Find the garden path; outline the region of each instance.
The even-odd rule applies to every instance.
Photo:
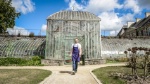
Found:
[[[78,71],[75,75],[71,75],[72,67],[71,65],[57,66],[6,66],[8,67],[4,66],[1,66],[0,69],[43,69],[52,71],[52,75],[51,75],[43,80],[40,84],[101,84],[101,82],[95,77],[96,76],[92,74],[94,73],[91,73],[92,70],[97,68],[109,66],[122,66],[126,64],[124,63],[112,63],[110,64],[105,64],[95,65],[91,65],[79,66]]]

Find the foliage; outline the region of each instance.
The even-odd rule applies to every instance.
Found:
[[[34,37],[34,33],[32,31],[29,35],[29,37]]]
[[[20,16],[20,13],[16,13],[16,12],[15,8],[11,6],[11,1],[13,0],[0,0],[0,8],[1,6],[0,11],[0,33],[1,33],[5,31],[6,31],[7,28],[13,28],[13,27],[15,24],[15,18]]]
[[[96,69],[92,71],[96,76],[99,80],[102,80],[100,81],[104,84],[124,84],[125,82],[125,81],[120,79],[118,80],[113,78],[109,76],[111,72],[121,71],[125,68],[121,67],[101,67],[103,68]]]
[[[111,63],[124,62],[128,62],[129,59],[125,57],[119,57],[117,58],[107,58],[106,61],[107,63]]]
[[[38,84],[42,81],[47,77],[50,75],[51,75],[52,72],[47,70],[33,69],[0,69],[0,84]]]
[[[8,66],[9,65],[17,65],[18,64],[19,65],[27,63],[26,62],[26,60],[25,59],[17,58],[11,58],[7,57],[9,58],[0,58],[0,65]]]
[[[133,47],[130,49],[129,47],[128,51],[130,51],[129,55],[130,55],[129,59],[130,59],[128,63],[128,66],[131,67],[132,71],[132,75],[137,78],[138,77],[140,76],[137,74],[137,68],[139,68],[143,69],[144,79],[144,81],[146,77],[147,77],[149,69],[149,67],[147,66],[150,62],[150,57],[149,59],[150,53],[150,49],[149,48],[141,47]],[[144,52],[141,57],[139,53],[140,52]]]
[[[128,62],[128,58],[122,57],[118,58],[113,59],[118,62]]]
[[[5,66],[14,65],[19,66],[17,65],[22,66],[36,66],[41,65],[41,58],[38,56],[34,56],[30,59],[18,58],[9,58],[11,57],[5,58],[0,58],[0,66]]]
[[[121,73],[127,74],[131,74],[131,69],[129,67],[119,66],[110,66],[108,67],[103,67],[96,69],[92,71],[96,76],[102,83],[103,84],[127,84],[127,81],[117,77],[111,77],[111,74],[116,72]],[[140,74],[142,74],[142,70],[140,69],[139,69],[136,71]]]
[[[144,66],[144,57],[143,56],[139,56],[137,57],[136,62],[137,63],[136,66],[137,68],[140,68],[143,69]],[[128,67],[132,67],[132,64],[130,60],[127,64]],[[131,59],[130,59],[131,60]]]
[[[128,50],[124,52],[126,54],[126,58],[116,58],[112,59],[111,57],[111,60],[118,61],[116,62],[121,61],[127,60],[128,61],[128,65],[129,67],[125,66],[127,67],[106,67],[98,69],[97,69],[93,71],[95,75],[96,75],[98,79],[100,79],[103,84],[126,84],[127,82],[130,84],[135,83],[133,84],[138,84],[135,82],[140,82],[140,84],[148,84],[150,83],[146,80],[149,80],[149,77],[150,73],[147,72],[150,71],[150,57],[149,59],[150,53],[150,49],[141,47],[137,48],[139,47],[132,47],[134,48],[129,48]],[[140,52],[143,52],[143,50],[145,54],[139,55]],[[127,54],[129,54],[129,57],[127,57]],[[115,73],[115,76],[112,76],[112,74],[114,75]],[[131,83],[129,83],[130,81]],[[124,79],[125,78],[127,79]],[[137,81],[138,80],[140,81]]]
[[[22,34],[18,33],[17,37],[20,37],[21,35]]]
[[[26,65],[30,66],[35,65],[41,65],[41,58],[39,56],[36,56],[32,57],[32,59],[27,61]]]

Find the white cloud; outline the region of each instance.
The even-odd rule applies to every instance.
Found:
[[[34,9],[34,3],[30,0],[12,0],[12,6],[15,7],[15,8],[17,11],[22,13],[25,14],[29,12],[30,12],[34,11],[35,7]]]
[[[116,35],[116,31],[110,31],[110,36],[115,36]]]
[[[118,2],[117,4],[118,0],[89,0],[87,7],[84,9],[86,10],[93,13],[97,14],[101,12],[111,11],[115,9],[116,8],[120,9],[121,7],[122,9],[122,4],[121,6]]]
[[[24,35],[27,36],[31,33],[29,31],[24,28],[20,27],[14,26],[14,28],[7,28],[7,33],[8,31],[9,35],[18,35],[20,32],[20,35]]]
[[[41,32],[46,32],[47,26],[48,25],[43,24],[41,30],[43,31]]]
[[[133,21],[134,19],[134,14],[128,13],[129,14],[125,14],[121,17],[119,17],[117,13],[113,12],[105,12],[101,13],[98,17],[102,18],[101,19],[100,25],[102,30],[106,30],[113,31],[113,30],[118,31],[121,29],[124,24],[126,24],[127,21]]]
[[[74,0],[70,0],[69,4],[69,8],[67,9],[76,11],[80,10],[83,10],[84,8],[84,6],[79,4]]]
[[[121,17],[119,18],[123,21],[121,22],[124,23],[124,24],[128,22],[126,21],[134,21],[134,14],[128,13],[126,14],[125,14]]]
[[[125,10],[126,9],[130,9],[136,14],[140,13],[141,11],[141,9],[138,4],[137,0],[125,0],[124,5]]]
[[[122,8],[122,5],[119,4],[117,0],[90,0],[88,1],[86,6],[82,4],[78,4],[75,0],[71,0],[69,3],[69,9],[74,6],[75,8],[80,10],[87,11],[91,12],[97,15],[101,18],[101,24],[100,22],[101,26],[101,29],[104,30],[117,30],[121,28],[123,24],[122,23],[122,19],[118,17],[117,13],[115,13],[113,12],[115,8],[119,8],[118,9]],[[108,3],[112,3],[110,4],[108,6]],[[83,1],[84,3],[86,2],[84,1]]]
[[[101,20],[100,25],[102,30],[106,30],[110,31],[110,35],[116,35],[122,27],[123,25],[127,23],[127,21],[132,21],[136,20],[134,18],[135,14],[140,14],[140,13],[142,9],[142,7],[141,9],[139,5],[140,0],[139,1],[137,0],[126,0],[121,4],[117,2],[120,0],[85,0],[81,1],[80,5],[79,3],[78,3],[74,0],[70,0],[68,4],[69,5],[68,9],[72,9],[73,5],[74,6],[76,10],[87,11],[88,11],[97,15],[101,18]],[[115,12],[114,13],[115,9],[124,10],[128,10],[128,9],[132,11],[132,12],[125,13],[123,12],[119,13]]]
[[[72,10],[74,7],[74,10],[80,10],[87,11],[97,14],[101,12],[111,11],[115,9],[113,8],[118,8],[118,9],[122,8],[122,4],[121,6],[118,2],[117,4],[118,0],[92,0],[86,1],[88,0],[82,0],[80,5],[78,2],[77,4],[76,0],[65,0],[65,2],[69,2],[69,8],[67,9]],[[112,3],[110,4],[108,6],[108,3]]]
[[[101,19],[100,25],[102,32],[104,30],[105,31],[109,31],[110,35],[113,36],[117,35],[117,34],[120,30],[124,24],[126,24],[127,21],[133,21],[134,19],[134,14],[128,13],[130,14],[124,14],[122,17],[118,17],[117,13],[113,12],[104,12],[99,15],[99,16]]]
[[[146,9],[150,9],[150,0],[137,0],[139,6],[141,6],[141,7]]]
[[[149,11],[150,7],[150,0],[125,0],[124,4],[123,4],[125,9],[131,9],[132,10],[134,14],[141,14],[142,10],[144,9],[148,9]]]
[[[122,22],[121,17],[120,19],[117,15],[117,13],[111,12],[105,12],[101,13],[98,17],[102,18],[101,19],[101,23],[100,21],[101,26],[100,24],[102,30],[116,30],[121,28],[122,24]]]

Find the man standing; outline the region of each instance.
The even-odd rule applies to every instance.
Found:
[[[76,39],[78,38],[74,39],[74,44],[72,44],[71,52],[72,60],[73,74],[74,76],[77,71],[78,65],[79,60],[80,62],[80,58],[82,53],[81,44],[78,43],[78,39]]]

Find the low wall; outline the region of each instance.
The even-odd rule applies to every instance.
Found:
[[[59,60],[47,59],[42,59],[41,61],[41,65],[42,64],[49,66],[63,66],[64,64],[64,60]]]
[[[85,65],[92,65],[105,64],[106,62],[106,60],[104,59],[90,59],[85,61]]]
[[[65,64],[64,60],[60,60],[48,59],[43,59],[42,58],[41,63],[47,66],[63,66]],[[104,59],[91,59],[89,60],[85,60],[85,65],[92,65],[105,64],[106,62],[106,60]]]

